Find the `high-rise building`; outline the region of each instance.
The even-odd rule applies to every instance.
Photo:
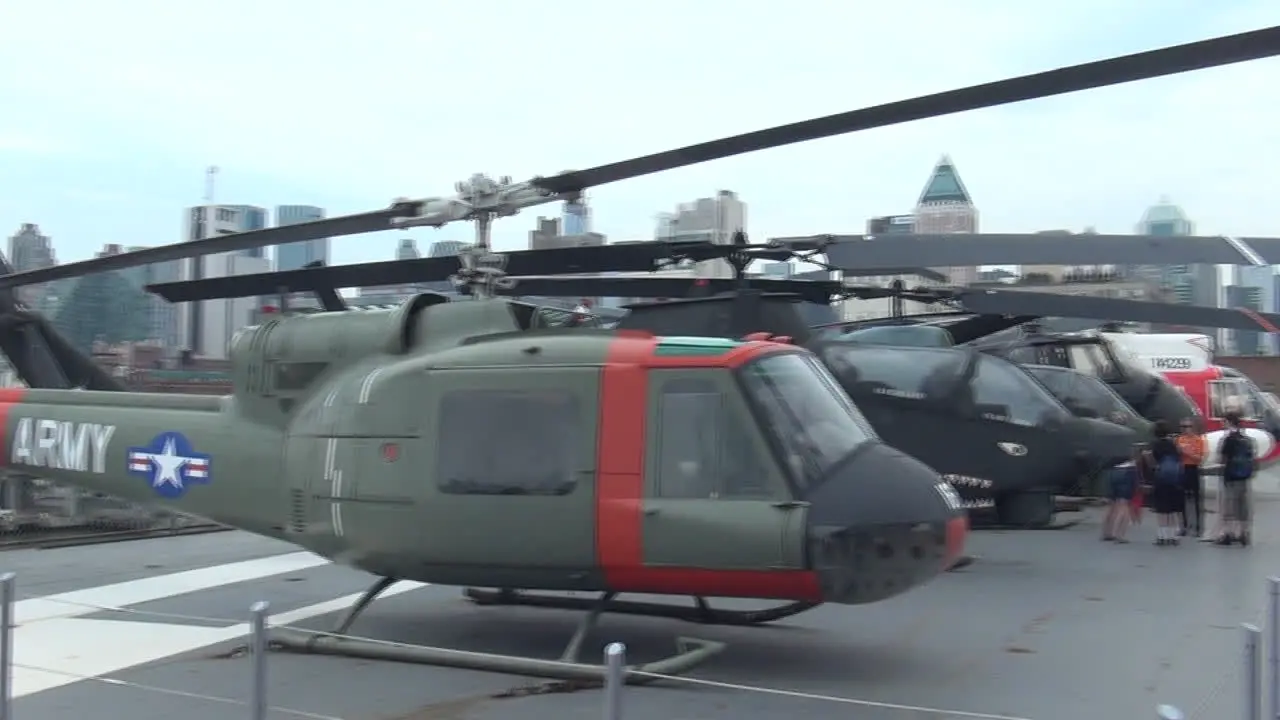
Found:
[[[562,233],[567,236],[582,235],[590,233],[590,209],[585,198],[575,201],[569,201],[564,203],[562,211]]]
[[[22,272],[56,266],[57,261],[50,237],[42,233],[35,223],[23,223],[15,234],[8,239],[8,261],[15,272]],[[31,308],[40,306],[42,298],[48,290],[46,285],[17,287],[17,298]]]
[[[978,212],[950,157],[944,154],[934,167],[916,203],[914,231],[919,234],[949,234],[978,232]],[[932,268],[947,276],[952,285],[968,285],[977,280],[978,267]]]
[[[758,273],[759,276],[763,278],[784,280],[791,278],[795,271],[795,266],[788,262],[783,261],[781,262],[774,262],[762,263]]]
[[[156,343],[168,354],[174,354],[181,343],[178,328],[178,310],[180,306],[170,302],[157,295],[146,293],[147,339]],[[182,263],[178,261],[162,262],[131,269],[133,274],[129,280],[144,289],[147,285],[180,281]],[[147,249],[143,246],[129,246],[124,251],[131,252]]]
[[[364,287],[358,289],[358,299],[361,304],[392,305],[402,302],[408,298],[428,289],[429,283],[407,283],[409,284]],[[404,261],[420,259],[421,255],[413,238],[409,237],[404,237],[399,240],[395,253],[395,260]]]
[[[866,225],[866,235],[877,236],[903,234],[911,234],[915,232],[915,215],[893,215],[875,217],[868,219]]]
[[[464,242],[455,240],[446,240],[433,242],[429,248],[429,257],[446,257],[455,256],[468,244]]]
[[[411,260],[420,258],[421,256],[414,239],[407,237],[400,239],[397,247],[396,256],[396,260]]]
[[[327,237],[275,246],[275,265],[277,270],[282,271],[298,269],[317,261],[329,265],[330,247],[330,238]],[[325,219],[325,210],[319,207],[304,205],[284,205],[275,207],[275,225],[279,227]]]
[[[661,213],[657,218],[656,240],[698,240],[719,244],[732,244],[734,233],[746,230],[747,206],[733,191],[720,190],[714,196],[679,205],[673,213]],[[706,278],[730,278],[734,276],[731,266],[724,260],[717,259],[698,263],[695,268],[696,276]]]
[[[1215,307],[1221,306],[1222,285],[1217,266],[1212,264],[1192,265],[1157,265],[1153,264],[1123,268],[1125,273],[1157,284],[1163,289],[1169,301],[1176,303]],[[1146,210],[1135,229],[1137,234],[1165,237],[1189,236],[1195,234],[1195,226],[1183,210],[1167,197],[1161,197],[1157,203]],[[1195,330],[1214,337],[1217,347],[1224,347],[1225,333],[1218,328],[1202,328]]]
[[[95,342],[119,343],[149,340],[152,328],[149,309],[154,298],[142,289],[147,279],[146,267],[139,267],[91,274],[75,279],[61,300],[52,321],[59,332],[72,346],[84,352],[91,352]],[[101,258],[120,254],[126,251],[120,244],[107,244],[95,256]]]
[[[597,233],[588,232],[577,234],[564,233],[561,219],[555,218],[538,217],[535,229],[529,232],[529,249],[535,250],[544,249],[605,245],[606,237]]]
[[[1259,266],[1232,266],[1229,272],[1230,282],[1224,292],[1227,306],[1252,310],[1256,312],[1274,312],[1277,303],[1275,270],[1271,265]],[[1269,333],[1241,330],[1228,330],[1230,352],[1239,355],[1269,355],[1276,353],[1276,338]]]
[[[230,339],[238,329],[254,322],[264,301],[259,297],[206,300],[188,303],[179,312],[178,320],[179,342],[195,356],[225,360]],[[260,229],[266,226],[267,211],[256,206],[233,205],[207,205],[188,208],[185,212],[184,237],[191,241]],[[262,251],[252,252],[228,252],[182,261],[181,280],[189,280],[268,272],[271,264]]]
[[[245,205],[227,205],[223,207],[237,214],[235,224],[237,228],[234,232],[245,232],[264,229],[268,226],[268,211],[261,207]],[[240,255],[253,258],[267,258],[266,248],[260,247],[237,251]]]
[[[454,257],[468,244],[464,242],[455,240],[444,240],[433,242],[428,249],[428,257]],[[455,287],[448,279],[421,283],[421,291],[448,294],[456,292]]]

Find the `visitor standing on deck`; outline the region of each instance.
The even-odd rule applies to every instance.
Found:
[[[1204,523],[1203,482],[1201,475],[1201,467],[1207,452],[1207,441],[1201,433],[1197,418],[1187,418],[1181,422],[1181,431],[1176,440],[1182,459],[1183,506],[1181,514],[1181,536],[1186,536],[1189,532],[1198,537],[1205,533]]]
[[[1241,416],[1237,411],[1227,412],[1224,420],[1228,431],[1221,444],[1222,470],[1222,498],[1219,505],[1223,520],[1223,532],[1216,542],[1221,545],[1230,545],[1238,541],[1243,547],[1250,544],[1250,501],[1249,484],[1255,473],[1256,465],[1253,443],[1241,430]]]
[[[1155,439],[1149,450],[1152,462],[1152,498],[1153,510],[1157,517],[1157,545],[1178,545],[1178,516],[1183,505],[1183,460],[1171,428],[1165,421],[1157,421],[1154,425]]]
[[[1145,461],[1146,446],[1140,443],[1133,445],[1130,460],[1108,470],[1107,507],[1103,522],[1101,540],[1127,544],[1126,534],[1131,522],[1136,519],[1135,503],[1141,499],[1141,478],[1140,467]]]

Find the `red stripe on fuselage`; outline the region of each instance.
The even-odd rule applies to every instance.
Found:
[[[10,455],[8,446],[8,437],[9,417],[12,409],[23,401],[27,388],[19,387],[12,387],[8,388],[0,388],[0,466],[8,466]]]
[[[659,338],[624,336],[612,343],[602,375],[600,402],[598,477],[596,492],[596,535],[597,561],[608,587],[613,591],[708,596],[728,596],[821,602],[821,592],[816,573],[808,570],[719,570],[645,565],[643,547],[644,476],[647,443],[648,371],[652,368],[708,367],[736,367],[762,354],[795,350],[775,343],[751,342],[719,356],[655,356]],[[716,542],[718,538],[708,537],[705,542]]]

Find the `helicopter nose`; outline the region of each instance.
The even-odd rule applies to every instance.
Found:
[[[872,602],[894,596],[923,583],[950,567],[963,551],[969,524],[958,495],[934,470],[914,458],[882,443],[874,442],[863,446],[834,468],[831,476],[810,492],[807,534],[810,557],[826,602],[853,604]]]
[[[1080,460],[1084,466],[1081,471],[1089,475],[1130,460],[1134,444],[1144,441],[1143,432],[1131,427],[1104,420],[1088,418],[1076,418],[1072,432]]]

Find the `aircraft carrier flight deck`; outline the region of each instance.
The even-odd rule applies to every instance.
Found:
[[[730,648],[682,680],[625,690],[625,713],[633,718],[823,718],[835,715],[864,719],[985,717],[1066,720],[1081,717],[1147,717],[1158,703],[1175,703],[1192,717],[1239,717],[1241,622],[1260,622],[1280,532],[1280,496],[1260,497],[1253,548],[1224,548],[1193,542],[1174,548],[1155,547],[1151,517],[1133,531],[1133,544],[1116,546],[1099,542],[1097,516],[1087,511],[1081,524],[1065,530],[975,532],[969,542],[978,562],[896,599],[861,607],[822,607],[769,627],[741,628],[690,625],[668,620],[607,614],[589,645],[596,655],[607,641],[625,642],[634,661],[669,654],[676,635],[726,641]],[[16,717],[48,719],[143,720],[246,717],[251,661],[234,650],[246,641],[248,609],[256,600],[271,602],[272,622],[325,630],[369,583],[369,577],[279,543],[236,532],[57,549],[4,552],[4,568],[18,573],[14,687]],[[541,694],[518,690],[542,685],[538,680],[488,673],[323,656],[270,653],[271,716],[373,720],[597,717],[603,700],[600,689]],[[458,588],[406,586],[377,601],[352,629],[355,634],[384,640],[554,658],[579,618],[577,613],[529,608],[478,607],[463,599]]]

